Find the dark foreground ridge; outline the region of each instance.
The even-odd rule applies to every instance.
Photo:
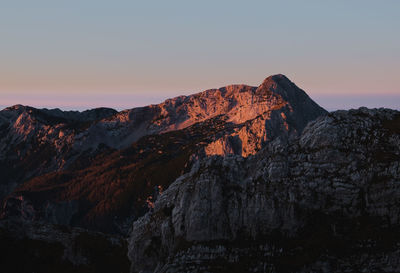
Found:
[[[155,209],[134,223],[129,242],[129,253],[133,272],[400,272],[400,264],[400,112],[386,109],[372,110],[362,108],[358,110],[338,111],[319,118],[308,125],[299,137],[288,142],[279,138],[274,140],[252,158],[244,159],[239,156],[213,157],[197,162],[189,173],[180,177],[166,190],[155,204]]]

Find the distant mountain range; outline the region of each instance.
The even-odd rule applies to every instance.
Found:
[[[319,106],[303,91],[283,75],[274,75],[265,79],[260,86],[233,85],[167,100],[162,103],[118,112],[106,107],[81,112],[41,109],[18,105],[0,111],[0,194],[1,206],[0,239],[17,245],[9,254],[11,262],[23,246],[22,239],[34,244],[53,244],[62,254],[51,267],[39,267],[42,272],[59,271],[60,267],[86,272],[107,272],[117,259],[124,273],[129,266],[132,272],[224,272],[224,268],[239,272],[275,272],[346,271],[353,255],[356,270],[387,267],[393,269],[400,260],[395,258],[400,240],[396,235],[400,210],[399,200],[400,112],[387,109],[339,111],[330,114]],[[371,249],[363,246],[365,239],[378,244],[390,238],[375,238],[374,232],[385,231],[393,240],[389,248],[378,247],[369,264],[363,262],[363,255]],[[91,242],[107,242],[98,247],[115,250],[93,256],[87,255]],[[33,245],[22,259],[36,269],[39,265],[34,258],[36,249]],[[347,258],[334,251],[348,243],[352,247]],[[129,237],[127,246],[119,236]],[[361,238],[349,235],[361,231]],[[117,242],[118,247],[111,247],[109,242]],[[48,255],[41,248],[40,255]],[[129,262],[125,259],[129,249]]]

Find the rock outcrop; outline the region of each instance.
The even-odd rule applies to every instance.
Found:
[[[175,181],[160,195],[151,212],[134,222],[129,241],[129,256],[132,262],[132,272],[388,272],[399,272],[400,260],[400,112],[386,109],[361,109],[334,112],[309,123],[300,136],[294,139],[277,138],[255,155],[246,159],[240,156],[210,157],[197,162],[189,172]]]

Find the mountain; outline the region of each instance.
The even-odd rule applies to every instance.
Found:
[[[167,100],[163,103],[118,112],[107,107],[82,112],[41,109],[18,105],[0,111],[0,201],[0,264],[1,272],[300,272],[400,272],[400,112],[388,109],[361,109],[328,113],[309,98],[307,94],[283,75],[274,75],[265,79],[260,86],[233,85]]]
[[[213,89],[189,96],[182,96],[167,100],[161,104],[131,109],[120,112],[105,108],[91,110],[83,112],[66,112],[20,106],[10,107],[0,112],[1,128],[0,155],[3,177],[0,183],[0,197],[4,199],[2,218],[18,217],[28,221],[42,220],[49,223],[78,226],[100,231],[127,234],[133,220],[145,214],[152,206],[157,196],[182,174],[190,170],[192,164],[200,158],[216,155],[225,156],[231,154],[247,157],[255,154],[270,141],[278,137],[288,139],[300,134],[308,122],[327,112],[310,99],[307,94],[283,75],[276,75],[266,78],[260,86],[232,85],[217,89]]]
[[[133,223],[129,241],[129,256],[132,262],[132,272],[400,272],[400,266],[400,112],[387,109],[371,109],[362,108],[358,110],[339,111],[325,115],[309,123],[300,136],[290,140],[278,138],[270,142],[253,157],[247,159],[240,156],[210,157],[196,162],[191,170],[179,178],[166,189],[154,204],[154,209]]]

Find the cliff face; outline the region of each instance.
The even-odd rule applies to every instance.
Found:
[[[276,138],[253,157],[246,159],[240,156],[210,157],[196,163],[189,173],[182,176],[160,195],[151,212],[134,222],[129,241],[129,253],[133,272],[223,272],[227,270],[238,272],[398,272],[400,263],[400,202],[400,112],[385,109],[371,110],[362,108],[355,110],[334,112],[309,123],[300,136],[291,140]]]
[[[285,139],[299,134],[307,123],[326,112],[311,100],[305,93],[283,75],[276,75],[267,78],[259,87],[235,85],[209,90],[189,96],[182,96],[167,100],[160,104],[126,110],[118,113],[111,109],[98,109],[82,112],[66,112],[17,106],[0,111],[0,125],[2,129],[0,137],[0,166],[3,176],[0,182],[0,196],[4,201],[1,216],[5,218],[15,216],[31,221],[42,220],[57,224],[76,225],[109,232],[125,232],[128,223],[145,213],[158,194],[158,187],[166,188],[180,175],[188,170],[194,160],[205,156],[237,154],[246,157],[254,154],[273,139],[279,136]]]

